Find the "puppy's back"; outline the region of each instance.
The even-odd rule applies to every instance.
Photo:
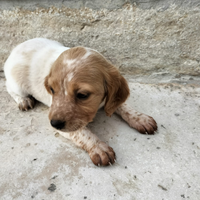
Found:
[[[43,93],[46,93],[44,86],[44,79],[48,74],[50,70],[52,65],[60,54],[69,48],[63,46],[62,44],[55,41],[50,40],[42,38],[35,38],[30,40],[29,40],[20,44],[14,48],[7,60],[4,66],[4,69],[6,80],[7,89],[8,88],[21,95],[32,95],[38,100],[44,103],[43,100],[44,98],[42,97]],[[38,93],[38,88],[41,92],[41,94]]]

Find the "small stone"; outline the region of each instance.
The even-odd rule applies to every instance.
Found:
[[[161,125],[162,128],[167,129],[163,126],[165,125]]]
[[[166,188],[159,184],[158,187],[160,187],[162,190],[167,191],[167,189]]]
[[[56,185],[54,184],[50,184],[50,186],[48,188],[49,191],[54,192],[56,189]]]
[[[56,175],[51,178],[51,179],[55,179],[59,176],[57,175]]]

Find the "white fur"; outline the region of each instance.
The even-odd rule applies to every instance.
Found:
[[[70,82],[74,76],[74,74],[75,73],[71,72],[67,75],[67,79],[69,83]]]
[[[34,96],[34,98],[50,107],[52,100],[51,95],[47,92],[44,86],[44,81],[45,77],[49,74],[52,65],[61,53],[69,49],[69,48],[65,47],[60,43],[50,40],[42,38],[35,38],[20,44],[14,49],[4,65],[4,70],[6,78],[6,83],[7,89],[10,94],[15,100],[19,104],[18,96],[24,97],[28,95],[28,94]],[[29,67],[29,79],[23,87],[19,86],[15,80],[13,79],[11,71],[18,64]],[[22,56],[24,52],[27,52],[26,56]]]
[[[78,60],[74,59],[70,59],[68,60],[64,60],[63,64],[68,64],[66,65],[71,66]]]
[[[80,59],[84,60],[90,56],[92,54],[89,50],[88,48],[86,54]]]

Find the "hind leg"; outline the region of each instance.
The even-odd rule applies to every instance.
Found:
[[[35,105],[36,101],[32,96],[27,94],[24,92],[20,91],[20,89],[19,88],[15,88],[11,89],[11,86],[10,88],[7,82],[6,86],[7,84],[7,90],[8,92],[13,98],[18,105],[19,109],[23,111],[26,111],[30,109],[33,109]],[[14,91],[15,89],[15,93]]]
[[[27,111],[27,110],[35,108],[34,107],[36,102],[34,98],[32,96],[29,96],[21,98],[20,102],[18,104],[19,109],[23,111]]]

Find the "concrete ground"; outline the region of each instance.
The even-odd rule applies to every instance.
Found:
[[[49,109],[42,104],[38,104],[35,109],[27,112],[23,112],[19,111],[14,101],[7,93],[4,85],[5,79],[1,74],[0,83],[0,176],[0,200],[26,200],[31,199],[42,200],[78,200],[82,199],[93,200],[125,200],[172,200],[187,199],[196,200],[200,199],[200,91],[200,87],[193,85],[186,85],[167,83],[147,84],[149,83],[135,83],[133,79],[129,78],[129,83],[131,90],[131,95],[128,101],[137,110],[145,113],[154,117],[158,124],[158,133],[152,136],[139,134],[136,130],[132,129],[118,116],[114,115],[110,118],[105,115],[103,110],[99,111],[93,123],[89,125],[92,131],[114,148],[117,156],[117,163],[112,166],[106,167],[97,167],[93,165],[87,153],[77,147],[70,141],[56,134],[50,126],[47,115]]]

